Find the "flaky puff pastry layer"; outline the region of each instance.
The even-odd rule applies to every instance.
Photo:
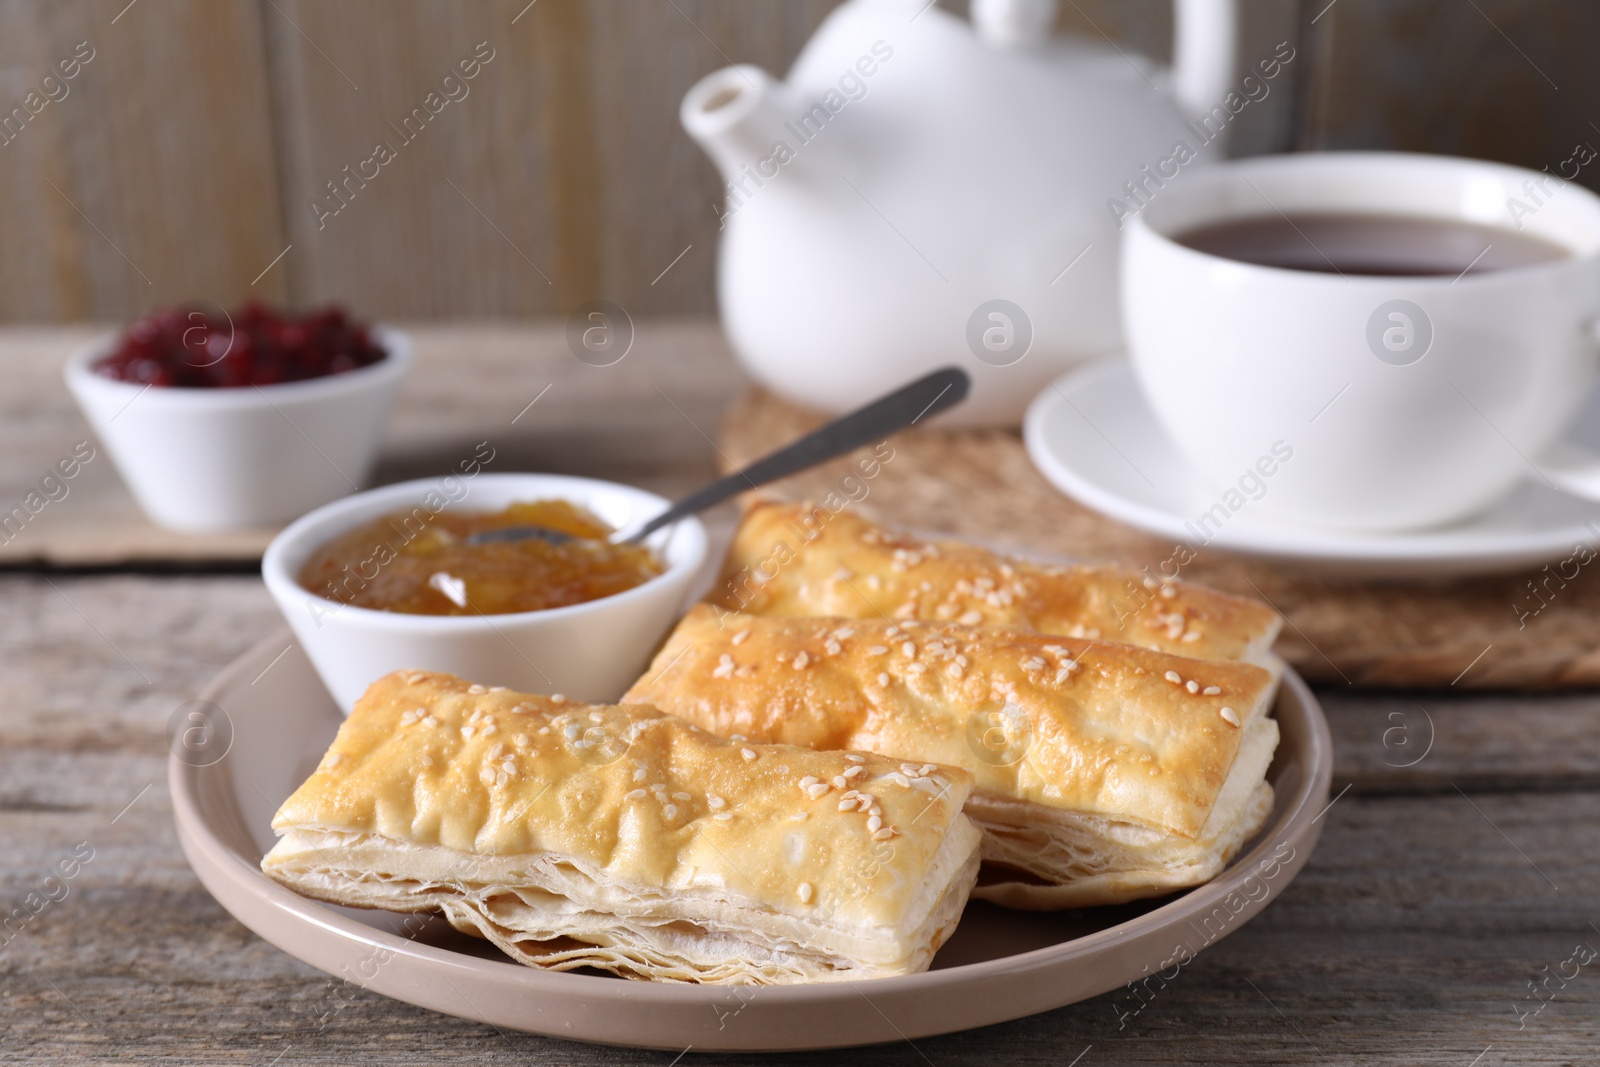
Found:
[[[1127,645],[973,626],[877,620],[744,616],[701,605],[691,611],[623,701],[649,703],[713,731],[817,748],[870,750],[907,761],[959,766],[972,774],[977,785],[966,809],[985,833],[984,858],[1024,872],[1043,884],[1039,892],[980,888],[979,894],[1019,906],[1058,907],[1117,902],[1195,884],[1214,876],[1265,819],[1273,795],[1264,777],[1277,741],[1277,727],[1266,714],[1274,686],[1269,672],[1245,663],[1191,659]]]
[[[1043,565],[1002,556],[979,546],[952,541],[928,541],[872,523],[847,510],[833,513],[825,507],[760,501],[746,510],[710,601],[722,609],[760,615],[914,619],[1032,630],[1047,634],[1116,641],[1197,658],[1241,660],[1282,672],[1270,649],[1283,623],[1280,615],[1265,603],[1181,582],[1161,583],[1120,567]]]
[[[443,913],[457,928],[486,937],[523,963],[557,969],[600,967],[626,976],[704,982],[769,983],[874,977],[922,970],[956,923],[976,875],[978,832],[961,813],[972,779],[959,769],[937,768],[915,783],[903,782],[898,763],[879,756],[725,740],[650,707],[591,706],[475,685],[442,673],[398,672],[379,680],[363,695],[311,777],[282,805],[272,825],[282,838],[262,862],[267,875],[309,896],[345,905]]]

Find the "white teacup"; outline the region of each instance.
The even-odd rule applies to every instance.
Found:
[[[1215,166],[1160,188],[1124,232],[1122,292],[1124,322],[1133,369],[1158,421],[1197,472],[1226,487],[1253,470],[1268,489],[1250,508],[1285,519],[1357,530],[1399,530],[1446,523],[1480,510],[1527,476],[1592,497],[1600,483],[1600,458],[1552,451],[1593,382],[1600,345],[1600,197],[1545,174],[1487,162],[1407,154],[1329,153],[1260,158]],[[1274,213],[1396,215],[1493,226],[1552,242],[1570,254],[1550,262],[1452,277],[1344,275],[1261,266],[1196,251],[1173,239],[1201,226]]]

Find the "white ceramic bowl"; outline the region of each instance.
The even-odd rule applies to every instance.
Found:
[[[156,524],[185,533],[281,524],[365,485],[396,388],[410,362],[410,344],[404,333],[376,328],[372,336],[388,353],[383,361],[345,373],[311,380],[241,388],[184,388],[144,386],[103,377],[89,368],[115,345],[117,335],[107,335],[74,353],[65,368],[65,382],[141,508]]]
[[[383,515],[415,508],[497,511],[512,503],[561,498],[586,508],[617,529],[631,528],[667,509],[668,500],[622,484],[568,476],[510,473],[480,473],[406,482],[355,495],[317,509],[286,528],[269,545],[261,565],[265,583],[331,694],[346,715],[371,682],[395,669],[424,669],[448,672],[480,683],[595,702],[615,701],[642,672],[667,629],[686,606],[707,553],[706,528],[692,516],[646,539],[668,567],[662,574],[628,591],[585,603],[540,611],[470,616],[434,616],[382,611],[340,604],[303,588],[296,578],[313,551],[337,536]]]

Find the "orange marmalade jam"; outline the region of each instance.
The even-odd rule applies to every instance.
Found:
[[[317,549],[299,575],[305,589],[337,601],[371,609],[426,615],[487,615],[548,609],[583,603],[632,589],[664,571],[664,565],[648,547],[611,544],[603,539],[614,531],[587,511],[561,499],[516,504],[494,513],[418,508],[385,516],[339,537]],[[547,527],[581,538],[558,546],[536,537],[471,545],[466,538],[477,532],[522,525]]]

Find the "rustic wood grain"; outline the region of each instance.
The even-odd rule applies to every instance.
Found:
[[[721,179],[678,124],[678,101],[696,79],[729,62],[753,62],[781,76],[836,0],[539,0],[471,0],[449,5],[416,0],[238,0],[126,5],[126,0],[87,0],[77,4],[0,4],[0,105],[11,107],[80,39],[98,50],[62,102],[49,104],[14,142],[0,147],[0,205],[11,237],[0,248],[0,321],[120,319],[155,305],[202,297],[231,305],[247,295],[306,304],[340,300],[367,314],[389,318],[564,315],[581,302],[607,296],[639,316],[712,311]],[[1061,31],[1109,41],[1129,54],[1170,55],[1169,0],[1076,0],[1062,6]],[[1290,142],[1295,65],[1266,98],[1240,115],[1232,150],[1244,153],[1278,150]],[[1246,0],[1239,57],[1242,69],[1296,31],[1293,0]],[[409,142],[395,128],[480,41],[495,49],[493,60]],[[370,181],[348,175],[382,140],[397,153]],[[339,206],[327,183],[338,183],[348,204],[320,219],[313,201]]]
[[[1335,793],[1348,784],[1358,792],[1454,794],[1454,790],[1507,789],[1548,792],[1600,791],[1600,751],[1591,741],[1600,734],[1600,704],[1592,692],[1551,695],[1469,693],[1439,691],[1377,692],[1329,684],[1320,691],[1333,734],[1337,761]]]
[[[1536,617],[1519,620],[1529,574],[1513,574],[1447,582],[1362,584],[1308,578],[1292,567],[1250,562],[1212,550],[1202,550],[1182,571],[1183,578],[1269,601],[1290,620],[1277,649],[1308,678],[1345,685],[1453,688],[1576,687],[1600,683],[1600,581],[1581,571]],[[1012,432],[914,430],[895,440],[896,454],[859,505],[862,513],[883,522],[968,537],[1001,549],[1154,569],[1173,556],[1174,545],[1106,518],[1070,500],[1047,483],[1029,461],[1019,436]],[[728,413],[722,437],[724,462],[736,466],[815,425],[821,418],[753,389]],[[792,499],[824,497],[847,470],[848,458],[781,482],[774,492]]]
[[[696,78],[732,60],[783,72],[834,1],[582,0],[479,0],[447,5],[415,0],[165,2],[83,1],[71,4],[0,3],[0,108],[11,109],[81,40],[97,50],[63,100],[46,105],[0,153],[0,205],[9,238],[0,248],[0,321],[118,319],[158,304],[199,297],[231,304],[249,294],[306,304],[338,299],[387,318],[564,314],[581,301],[606,295],[639,316],[713,309],[718,176],[677,124],[677,101]],[[1296,39],[1300,53],[1266,99],[1241,113],[1230,148],[1241,155],[1300,147],[1409,149],[1485,157],[1557,168],[1579,143],[1600,143],[1586,104],[1600,88],[1589,54],[1600,35],[1597,8],[1552,0],[1339,0],[1245,0],[1239,49],[1241,71],[1280,40]],[[452,103],[320,229],[308,203],[358,161],[480,40],[500,50],[460,103]],[[1168,0],[1077,0],[1062,7],[1061,29],[1162,58],[1171,53]],[[1590,166],[1578,180],[1600,188]]]
[[[1568,767],[1600,766],[1600,699],[1458,698],[1435,719],[1452,730],[1419,765],[1463,784],[1465,794],[1384,770],[1375,729],[1385,705],[1325,692],[1336,735],[1336,782],[1359,782],[1327,811],[1324,837],[1305,872],[1256,920],[1207,950],[1120,1027],[1134,1003],[1127,991],[981,1031],[841,1053],[681,1060],[730,1064],[1070,1064],[1105,1064],[1390,1064],[1465,1067],[1492,1045],[1481,1065],[1590,1063],[1600,1009],[1600,984],[1587,968],[1519,1031],[1512,1004],[1533,1008],[1526,985],[1566,961],[1579,941],[1599,947],[1600,869],[1589,828],[1600,818],[1600,796],[1591,785],[1559,792],[1529,789],[1523,777],[1562,747]],[[80,840],[96,850],[69,890],[0,949],[0,1060],[9,1063],[411,1063],[669,1064],[672,1054],[613,1049],[503,1032],[339,986],[250,934],[216,905],[189,872],[174,837],[164,774],[166,720],[224,664],[280,624],[264,591],[252,577],[30,576],[0,575],[0,661],[10,665],[0,731],[0,903],[9,910]],[[1512,775],[1502,779],[1482,747],[1505,754]],[[1560,715],[1573,718],[1574,728],[1546,737]]]
[[[1477,620],[1511,612],[1520,578],[1414,590],[1340,588],[1248,572],[1305,632],[1284,647],[1321,678],[1336,742],[1335,793],[1322,842],[1306,871],[1261,917],[1205,953],[1122,1027],[1125,993],[975,1032],[845,1053],[708,1058],[604,1048],[507,1033],[346,989],[252,936],[203,892],[178,851],[164,779],[166,719],[225,663],[280,623],[252,576],[0,574],[0,912],[12,909],[79,840],[96,849],[68,896],[0,945],[0,1063],[552,1063],[1191,1064],[1574,1064],[1594,1062],[1600,983],[1588,967],[1518,1029],[1530,989],[1584,942],[1600,947],[1594,828],[1600,810],[1600,702],[1591,693],[1531,697],[1459,692],[1473,686],[1594,683],[1597,591],[1587,575],[1520,634],[1487,634]],[[504,437],[507,466],[592,473],[676,492],[729,461],[709,444],[720,405],[743,383],[706,323],[656,323],[646,315],[712,309],[715,173],[676,125],[676,102],[692,80],[731,59],[782,70],[831,3],[730,0],[541,0],[512,27],[526,0],[331,5],[280,0],[46,3],[0,3],[0,108],[9,108],[77,40],[92,40],[97,59],[0,154],[0,321],[120,320],[147,306],[191,297],[343,300],[384,319],[561,313],[592,294],[616,298],[640,318],[640,347],[615,369],[565,363],[558,328],[417,332],[421,357],[386,444],[382,479],[430,473],[485,426]],[[1544,0],[1304,0],[1302,73],[1320,72],[1294,134],[1288,84],[1241,117],[1235,149],[1393,146],[1555,165],[1586,139],[1600,25],[1591,6]],[[1051,500],[1010,438],[996,433],[944,454],[933,493],[880,482],[865,507],[923,526],[1144,564],[1170,551]],[[58,360],[85,331],[17,331],[0,338],[0,492],[8,502],[79,437]],[[413,104],[483,26],[508,42],[460,102],[319,233],[303,201]],[[108,552],[94,530],[130,530],[130,504],[103,461],[37,529],[41,540],[0,561],[182,561],[186,552],[146,530]],[[1075,0],[1063,25],[1157,55],[1167,49],[1166,0]],[[1274,42],[1292,4],[1262,1],[1244,31]],[[986,514],[971,504],[994,485],[1022,492]],[[1434,682],[1419,693],[1365,693],[1354,684]],[[260,539],[205,554],[247,563]],[[1238,588],[1242,573],[1217,562],[1204,578]],[[296,246],[252,288],[249,281],[291,241]],[[763,409],[780,436],[792,415]],[[552,392],[512,422],[546,383]],[[1455,688],[1446,684],[1490,645]]]
[[[607,296],[637,315],[710,310],[719,179],[677,123],[678,100],[696,79],[733,60],[784,70],[831,3],[815,0],[778,6],[711,0],[642,3],[613,0],[544,0],[530,8],[513,0],[442,5],[382,3],[373,0],[332,5],[284,1],[266,16],[275,95],[285,122],[284,200],[295,249],[289,269],[300,300],[341,299],[379,316],[563,315],[583,301]],[[403,144],[389,129],[481,41],[496,51],[463,100],[446,106],[415,140]],[[347,165],[366,157],[377,138],[395,143],[399,157],[320,227],[309,205]],[[694,246],[671,270],[661,274],[688,245]],[[329,53],[325,61],[305,38]]]
[[[1540,697],[1437,692],[1373,694],[1340,684],[1322,688],[1336,742],[1335,792],[1323,841],[1305,873],[1258,919],[1207,951],[1135,1016],[1126,991],[998,1027],[844,1054],[848,1062],[894,1064],[1018,1063],[1062,1066],[1088,1048],[1080,1064],[1468,1064],[1489,1048],[1481,1063],[1586,1063],[1600,997],[1586,970],[1519,1030],[1513,1006],[1534,1009],[1526,986],[1560,965],[1580,941],[1600,946],[1592,825],[1600,813],[1600,700],[1589,694]],[[175,841],[164,781],[165,722],[218,668],[281,624],[258,580],[248,576],[0,574],[0,648],[9,698],[0,705],[0,912],[15,907],[80,840],[96,850],[69,892],[0,948],[0,1062],[427,1063],[462,1056],[490,1062],[667,1064],[673,1057],[505,1033],[345,988],[259,940],[219,909],[189,872]],[[509,448],[567,469],[683,484],[711,470],[716,407],[740,384],[705,322],[646,324],[624,363],[572,376],[558,344],[537,330],[420,330],[421,359],[387,463],[398,471],[421,470],[481,426],[508,420],[550,381],[553,389],[518,422]],[[72,412],[47,358],[22,358],[9,378],[23,387],[0,399],[0,428],[19,449]],[[943,475],[961,486],[1003,470],[994,451],[952,455]],[[10,331],[0,352],[24,341],[58,353],[73,337],[60,330]],[[913,439],[875,484],[869,503],[890,504],[888,475],[922,446]],[[763,1063],[838,1063],[839,1052],[759,1060]],[[1032,506],[1007,514],[1019,536]]]
[[[259,14],[255,3],[173,0],[126,8],[126,0],[85,0],[75,3],[6,3],[0,11],[0,114],[10,115],[84,41],[93,58],[13,138],[0,145],[0,216],[7,226],[0,247],[0,322],[127,317],[156,305],[200,298],[233,303],[249,294],[279,300],[285,293],[282,274],[250,284],[284,246]]]
[[[594,367],[579,361],[568,347],[563,324],[495,325],[419,325],[409,330],[414,342],[414,364],[400,392],[382,447],[374,484],[439,474],[488,439],[498,452],[489,469],[577,474],[621,480],[674,497],[715,476],[710,443],[719,415],[745,381],[715,326],[702,319],[662,320],[637,320],[632,350],[614,367]],[[140,514],[102,448],[69,484],[66,498],[46,505],[18,537],[0,544],[0,566],[47,562],[60,567],[172,562],[254,565],[274,529],[207,535],[178,535],[157,528]],[[19,503],[49,467],[92,436],[61,381],[61,367],[68,353],[101,332],[91,328],[0,329],[0,457],[0,513]]]
[[[1600,146],[1592,103],[1600,89],[1600,72],[1590,58],[1600,33],[1600,6],[1556,0],[1339,0],[1307,33],[1315,76],[1302,143],[1309,147],[1334,149],[1371,148],[1433,152],[1493,159],[1537,169],[1558,167],[1580,142]],[[1579,182],[1600,189],[1600,176],[1592,165],[1579,172]],[[1327,0],[1309,0],[1310,16],[1323,9]]]

